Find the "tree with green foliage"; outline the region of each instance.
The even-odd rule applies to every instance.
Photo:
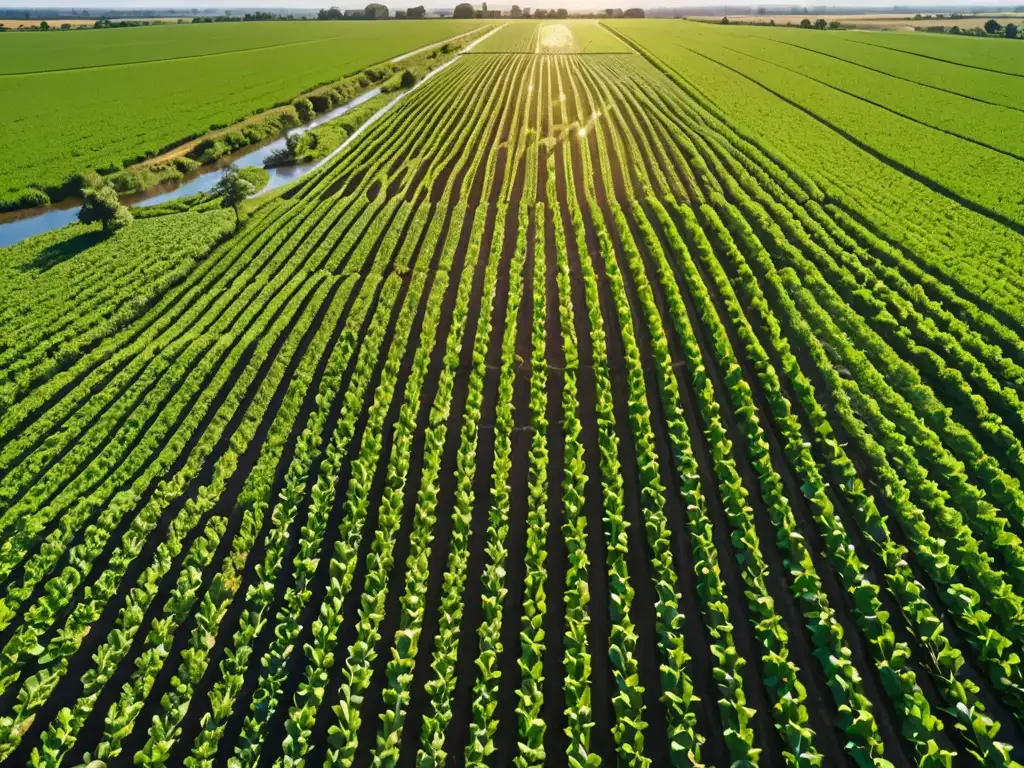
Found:
[[[1001,29],[1001,25],[994,19],[989,19],[984,25],[984,29],[988,34],[993,35],[998,34]]]
[[[1018,36],[1018,26],[1013,23],[1007,23],[1004,28],[1004,33],[1006,38],[1012,39],[1016,39]]]
[[[631,8],[626,10],[622,15],[626,18],[645,18],[645,13],[644,9],[640,8]]]
[[[240,228],[240,206],[255,190],[254,185],[243,177],[236,166],[230,164],[225,170],[224,175],[212,190],[212,195],[222,198],[222,207],[232,207],[235,213],[235,232]]]
[[[408,19],[421,19],[425,18],[425,7],[422,5],[408,8],[406,14]]]
[[[461,3],[456,5],[454,9],[453,18],[457,18],[466,19],[475,17],[475,12],[471,4],[467,3]]]
[[[90,187],[84,191],[82,207],[79,212],[79,220],[85,224],[101,222],[105,232],[112,233],[124,228],[132,223],[133,217],[129,209],[120,203],[117,193],[112,187],[105,185],[98,187]]]
[[[820,18],[815,21],[814,25],[816,29],[820,30],[824,30],[828,27],[826,20]]]
[[[365,7],[364,14],[367,19],[387,19],[389,15],[388,8],[382,4],[378,3],[371,3]]]
[[[829,28],[833,30],[837,30],[841,28],[841,23],[837,20],[832,20],[829,24]]]
[[[805,19],[801,20],[800,25],[801,28],[809,29],[813,26],[809,19],[805,18]]]

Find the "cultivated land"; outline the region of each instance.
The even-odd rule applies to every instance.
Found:
[[[99,18],[68,18],[64,17],[44,18],[26,18],[22,19],[1,17],[0,23],[12,31],[21,27],[38,27],[44,20],[52,27],[58,28],[65,24],[75,27],[94,27]],[[184,22],[190,22],[192,17],[151,17],[124,19],[115,17],[113,21],[124,21],[175,24],[180,20]]]
[[[417,21],[220,24],[97,30],[69,35],[7,34],[0,38],[0,127],[7,147],[18,147],[18,152],[4,152],[0,161],[0,198],[16,198],[29,186],[50,190],[61,187],[75,173],[127,165],[176,142],[207,131],[212,125],[228,125],[322,83],[333,81],[408,51],[470,31],[483,21],[432,20]]]
[[[796,33],[838,53],[819,52],[785,35],[677,22],[623,21],[585,31],[610,52],[625,39],[633,53],[539,55],[528,43],[544,29],[511,25],[407,95],[327,166],[252,208],[240,232],[214,202],[143,219],[108,239],[81,225],[0,252],[0,278],[11,287],[0,306],[0,760],[9,765],[75,765],[96,757],[111,765],[584,766],[1016,766],[1024,757],[1024,337],[1024,178],[1016,155],[1021,111],[986,99],[991,72],[951,62],[985,49],[931,49],[858,63],[845,34]],[[963,76],[930,83],[927,66]]]
[[[473,49],[473,53],[497,53],[579,54],[590,53],[632,53],[627,45],[613,36],[596,21],[567,20],[557,21],[533,21],[527,20],[508,23]]]
[[[950,19],[947,12],[944,18],[915,19],[913,14],[902,13],[884,14],[823,14],[810,12],[802,14],[728,15],[729,21],[767,24],[772,20],[777,25],[799,25],[802,19],[807,18],[813,22],[820,18],[828,22],[837,21],[845,28],[877,30],[900,30],[905,31],[925,28],[932,26],[958,26],[962,29],[982,28],[988,19],[994,19],[1002,25],[1009,23],[1021,24],[1024,19],[1024,14],[1016,13],[1001,13],[972,15],[957,19]],[[719,16],[689,16],[690,19],[717,22],[723,17]]]

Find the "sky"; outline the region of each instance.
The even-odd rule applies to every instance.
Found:
[[[39,0],[35,2],[23,0],[0,0],[0,8],[123,8],[127,9],[214,8],[264,8],[305,10],[336,5],[341,8],[363,8],[369,0],[290,0],[76,0]],[[622,0],[623,7],[663,8],[708,7],[716,5],[735,7],[745,7],[743,0],[727,0],[721,4],[703,0]],[[607,3],[602,0],[521,0],[520,5],[539,8],[566,8],[572,10],[589,10],[607,7]],[[459,0],[379,0],[390,7],[398,9],[421,4],[429,8],[452,8]],[[876,5],[869,0],[831,0],[819,5],[838,8],[867,7],[891,11],[892,5]],[[931,2],[924,0],[908,0],[899,3],[900,7],[940,8],[947,10],[953,7],[953,3]],[[955,3],[957,8],[992,7],[998,3],[968,1]],[[805,1],[801,3],[771,2],[763,3],[771,8],[804,5],[814,8],[817,4]],[[494,9],[508,8],[513,0],[506,2],[491,2]],[[481,0],[468,0],[477,6]],[[1005,5],[1015,4],[1013,0]],[[750,8],[758,4],[752,2]]]

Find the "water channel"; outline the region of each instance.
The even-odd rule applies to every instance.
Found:
[[[266,160],[274,153],[285,148],[287,136],[303,133],[339,117],[379,95],[381,88],[374,88],[347,103],[317,117],[310,122],[289,131],[283,136],[260,145],[254,145],[222,158],[215,164],[205,166],[181,180],[158,185],[142,193],[122,198],[124,204],[136,207],[145,207],[164,203],[211,190],[224,175],[226,167],[231,164],[241,168],[254,166],[263,167]],[[42,207],[0,214],[0,248],[15,244],[27,238],[60,228],[77,221],[81,201],[71,199]],[[266,168],[271,178],[259,195],[293,182],[331,160],[367,128],[389,111],[411,90],[401,92],[363,123],[338,147],[325,157],[311,163]],[[427,73],[416,85],[413,90],[457,61],[461,57],[461,53]],[[505,25],[499,25],[466,45],[462,52],[467,52]],[[443,43],[436,44],[396,57],[396,61]]]

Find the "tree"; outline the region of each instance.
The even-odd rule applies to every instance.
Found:
[[[841,28],[841,24],[838,20],[834,20],[829,23],[829,28],[835,30],[837,30]]]
[[[567,9],[561,8],[549,14],[549,17],[552,16],[556,18],[563,19],[568,18],[568,13]]]
[[[801,20],[800,25],[801,28],[809,29],[813,26],[809,19],[805,18],[805,19]]]
[[[421,19],[425,18],[425,7],[422,5],[418,6],[407,9],[407,18],[412,19]]]
[[[724,25],[728,25],[731,23],[730,22],[727,16],[724,16],[721,20],[720,24]]]
[[[522,9],[518,5],[512,5],[510,12],[510,17],[518,19],[523,17]]]
[[[961,28],[958,26],[954,25],[949,30],[950,34],[959,35],[961,34]]]
[[[40,24],[40,29],[44,31],[49,30],[50,26],[47,21],[43,20]]]
[[[475,17],[475,13],[471,4],[467,3],[461,3],[456,5],[454,10],[453,17],[465,19]]]
[[[1018,28],[1016,24],[1012,23],[1007,23],[1004,29],[1004,33],[1006,38],[1015,39],[1018,35]]]
[[[814,25],[816,29],[823,30],[827,28],[827,24],[826,20],[820,18],[815,21]]]
[[[371,3],[365,7],[364,15],[369,19],[386,19],[389,15],[388,8],[382,4],[376,3]]]
[[[120,204],[116,191],[111,186],[102,186],[85,189],[83,196],[83,202],[79,214],[79,220],[85,224],[96,222],[102,222],[103,230],[108,233],[113,233],[131,224],[133,220],[132,214],[128,208]]]
[[[318,20],[340,20],[344,17],[341,11],[337,6],[333,6],[326,10],[321,9],[318,13]]]
[[[641,8],[632,8],[625,10],[623,16],[626,18],[645,18],[645,11]]]
[[[985,23],[984,28],[988,34],[993,35],[997,34],[1001,30],[1001,26],[995,19],[990,19]]]
[[[235,212],[235,232],[240,226],[240,206],[249,196],[255,192],[255,188],[253,184],[241,176],[238,168],[230,164],[225,170],[224,175],[211,191],[214,196],[222,198],[222,207],[232,207]]]
[[[533,18],[538,19],[544,19],[548,17],[548,12],[544,9],[536,9],[533,14]]]
[[[417,83],[417,77],[415,73],[408,69],[405,69],[401,76],[400,83],[402,88],[405,89],[411,88]]]

